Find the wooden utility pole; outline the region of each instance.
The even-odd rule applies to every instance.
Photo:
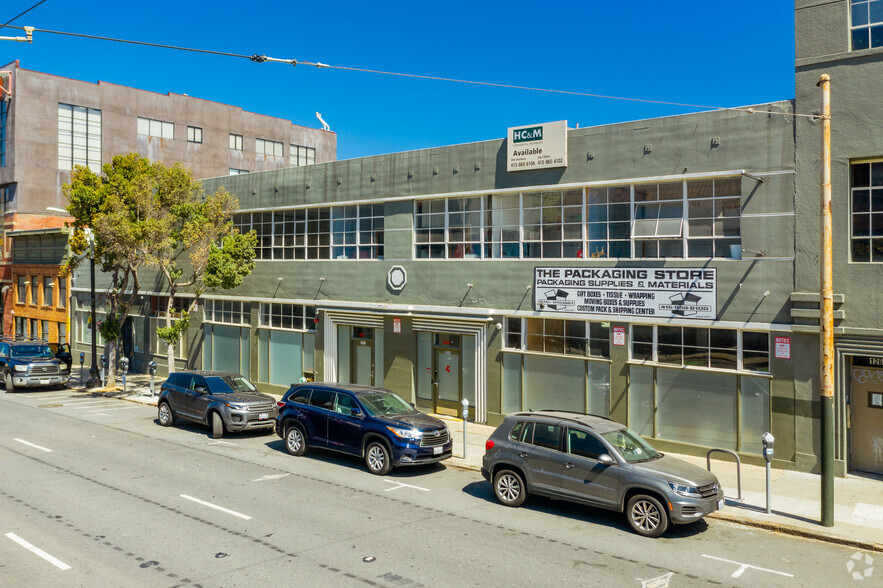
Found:
[[[821,525],[830,527],[834,525],[834,407],[833,401],[834,385],[833,297],[832,258],[832,210],[831,187],[830,104],[830,77],[823,73],[818,84],[821,89],[821,172],[820,241],[820,393],[821,415]]]

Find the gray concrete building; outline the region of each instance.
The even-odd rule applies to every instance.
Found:
[[[795,5],[797,48],[796,99],[734,109],[575,129],[559,122],[500,129],[503,139],[205,180],[208,191],[223,186],[239,196],[242,209],[235,221],[240,230],[259,233],[256,268],[240,289],[227,295],[208,294],[182,345],[182,365],[242,371],[265,390],[280,392],[301,379],[385,385],[426,410],[454,414],[466,398],[472,420],[494,424],[513,411],[552,408],[597,413],[627,424],[663,449],[704,455],[709,448],[733,449],[747,462],[762,463],[760,434],[769,430],[776,437],[775,467],[819,471],[819,120],[819,75],[827,72],[833,79],[832,120],[837,377],[837,470],[883,471],[883,313],[879,285],[883,276],[883,139],[875,123],[883,114],[883,2],[798,0]],[[152,324],[164,293],[158,286],[146,293],[133,321],[133,337],[141,359],[166,363]],[[74,331],[78,346],[88,353],[87,292],[76,287]]]
[[[241,108],[180,94],[162,94],[100,81],[92,83],[25,69],[16,61],[0,66],[5,90],[0,97],[0,200],[3,217],[3,232],[60,228],[67,217],[57,212],[47,211],[47,207],[62,208],[67,204],[61,190],[76,165],[88,166],[97,172],[116,155],[136,152],[154,161],[182,163],[198,178],[255,172],[328,162],[336,159],[336,133],[298,125],[284,119],[245,111]],[[19,305],[19,312],[30,312],[13,294],[14,289],[6,288],[2,298],[5,334],[12,333],[12,311]],[[3,254],[0,286],[10,286],[19,279],[9,255],[12,239],[8,240]],[[57,340],[58,332],[53,321],[51,332],[24,333]]]

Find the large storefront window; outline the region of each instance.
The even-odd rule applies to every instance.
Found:
[[[769,334],[765,332],[743,331],[728,329],[700,328],[672,326],[632,325],[632,333],[631,360],[635,361],[680,366],[769,373]]]
[[[579,320],[546,319],[538,318],[507,318],[505,323],[504,348],[515,349],[550,354],[559,354],[573,356],[609,358],[609,323],[598,323]]]
[[[465,197],[452,197],[414,200],[414,257],[418,259],[481,259],[676,258],[741,258],[741,177],[717,178],[528,192]]]
[[[503,409],[505,413],[527,410],[559,409],[594,414],[607,417],[610,412],[609,385],[609,363],[583,360],[550,355],[503,353]]]
[[[282,303],[261,303],[260,308],[260,327],[258,331],[258,381],[284,386],[303,381],[313,381],[315,377],[315,306],[309,305]]]

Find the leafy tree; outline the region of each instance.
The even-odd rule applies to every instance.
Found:
[[[145,266],[157,268],[169,287],[166,327],[159,330],[159,336],[169,344],[169,368],[174,369],[174,344],[189,325],[188,311],[192,311],[205,288],[225,288],[237,286],[253,270],[255,234],[241,235],[233,230],[231,218],[238,205],[236,199],[222,189],[205,198],[201,187],[181,165],[164,166],[133,153],[114,157],[112,162],[103,166],[103,174],[99,176],[86,167],[75,167],[70,183],[62,188],[69,201],[67,209],[74,218],[71,249],[78,254],[89,248],[84,229],[93,230],[96,262],[112,281],[106,293],[107,317],[102,323],[102,334],[106,339],[109,381],[114,381],[118,343],[121,328],[140,292],[140,269]],[[174,295],[183,287],[192,287],[196,298],[179,320],[173,321]],[[85,257],[70,256],[67,269],[73,270]]]

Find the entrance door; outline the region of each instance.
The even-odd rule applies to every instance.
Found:
[[[460,339],[460,335],[436,333],[434,337],[433,361],[434,387],[433,392],[434,408],[438,413],[461,417],[462,406],[461,405],[462,395]]]
[[[373,386],[374,382],[374,347],[372,341],[358,340],[353,340],[351,353],[352,367],[352,383]]]
[[[852,367],[850,394],[851,420],[851,434],[850,465],[852,469],[875,473],[883,474],[883,370],[870,367]]]

